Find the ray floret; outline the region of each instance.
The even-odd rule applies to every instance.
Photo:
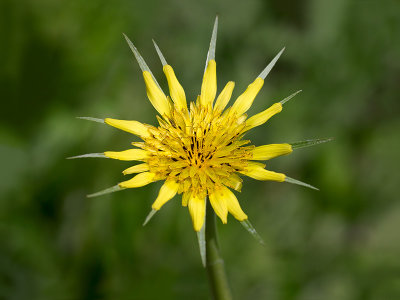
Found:
[[[186,98],[185,92],[183,88],[176,77],[175,73],[173,69],[166,61],[161,51],[155,41],[153,40],[154,45],[163,66],[163,71],[167,79],[169,88],[170,95],[178,110],[181,111],[187,111],[187,107]]]
[[[169,108],[168,101],[165,95],[150,69],[141,55],[137,49],[127,36],[123,34],[140,67],[143,73],[144,80],[146,85],[147,95],[150,101],[156,110],[162,115],[169,115]]]

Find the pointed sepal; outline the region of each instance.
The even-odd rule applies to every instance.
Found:
[[[240,222],[245,229],[262,245],[265,245],[265,243],[263,239],[261,237],[257,232],[253,226],[248,219],[245,220]]]
[[[105,123],[104,119],[89,117],[75,117],[78,119],[87,120],[95,122],[102,123],[104,124]]]
[[[157,53],[163,66],[167,65],[168,64],[161,51],[158,46],[154,40],[154,39],[152,40]]]
[[[217,37],[218,25],[218,15],[217,15],[215,20],[213,28],[212,35],[209,48],[207,55],[206,65],[205,68],[207,68],[208,62],[211,60],[215,60],[215,54]]]
[[[145,226],[152,218],[156,213],[158,210],[152,209],[148,215],[147,216],[143,224],[141,225]]]
[[[76,156],[68,157],[65,159],[70,159],[87,158],[109,158],[103,153],[88,153],[90,154],[85,154]]]
[[[285,180],[283,181],[290,183],[302,186],[319,191],[319,189],[311,185],[295,179],[285,176]]]
[[[125,38],[138,63],[140,68],[142,71],[143,72],[148,72],[150,73],[152,78],[160,90],[162,90],[161,89],[157,81],[152,73],[150,69],[141,55],[137,49],[128,37],[123,33],[123,35]]]
[[[125,189],[123,187],[122,189],[119,185],[115,185],[115,186],[108,188],[98,192],[87,195],[88,198],[96,197],[111,193],[112,193],[123,190]]]
[[[329,138],[313,139],[307,140],[291,143],[291,145],[293,149],[297,149],[301,148],[308,147],[324,143],[334,140],[333,136]]]
[[[303,91],[301,90],[299,90],[297,91],[285,98],[279,102],[282,106],[284,104],[294,97],[301,92]]]
[[[206,266],[206,248],[205,233],[205,229],[206,225],[204,224],[202,228],[197,232],[197,236],[199,247],[202,264],[205,269]]]
[[[258,77],[264,79],[265,79],[274,66],[285,49],[285,46],[272,60],[265,68],[260,74]]]

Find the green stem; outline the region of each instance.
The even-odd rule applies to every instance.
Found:
[[[215,214],[213,210],[209,201],[207,201],[206,224],[205,242],[206,244],[206,267],[209,281],[214,299],[217,300],[231,300],[232,298],[224,266],[224,262],[220,254],[218,242],[217,238],[216,221]]]

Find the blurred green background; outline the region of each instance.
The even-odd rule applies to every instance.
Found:
[[[249,114],[257,113],[300,88],[304,91],[286,105],[283,112],[249,134],[255,145],[299,141],[307,138],[336,137],[334,142],[296,151],[292,155],[272,160],[267,167],[320,187],[320,193],[294,185],[246,180],[238,199],[268,246],[262,248],[231,216],[226,226],[219,226],[220,241],[235,299],[400,299],[400,204],[399,200],[400,100],[400,1],[309,0],[305,1],[272,0],[224,1],[164,1],[0,0],[0,87],[1,91],[0,150],[0,299],[207,299],[209,294],[205,272],[201,265],[196,236],[192,229],[188,212],[176,198],[166,205],[145,228],[141,225],[160,187],[160,183],[89,200],[85,195],[113,185],[125,179],[121,173],[130,163],[102,159],[66,160],[69,155],[126,149],[132,140],[131,135],[103,125],[75,119],[76,116],[110,117],[135,120],[155,124],[155,112],[147,99],[140,70],[122,36],[123,31],[134,41],[162,86],[166,87],[161,66],[151,41],[154,37],[175,70],[190,99],[194,99],[199,92],[210,35],[216,12],[220,17],[217,53],[219,91],[228,80],[236,81],[234,96],[238,96],[283,46],[287,49],[266,81]]]

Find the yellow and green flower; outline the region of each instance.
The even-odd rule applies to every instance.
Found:
[[[188,207],[195,231],[200,231],[205,221],[206,201],[210,201],[213,209],[223,223],[227,223],[228,212],[241,222],[246,221],[248,217],[243,211],[233,191],[241,192],[243,175],[259,180],[295,183],[316,189],[309,185],[279,173],[265,169],[265,164],[260,162],[291,153],[293,149],[325,142],[330,139],[309,140],[302,142],[255,146],[244,136],[248,131],[265,123],[273,116],[282,111],[283,104],[301,91],[299,91],[259,113],[250,117],[246,114],[263,85],[264,81],[284,50],[283,48],[260,74],[232,104],[228,105],[235,85],[233,81],[228,82],[217,96],[217,83],[215,53],[218,21],[217,17],[214,26],[200,93],[195,101],[188,101],[184,90],[177,78],[173,69],[167,62],[154,41],[154,45],[161,60],[169,88],[169,96],[163,92],[141,55],[129,39],[125,37],[143,73],[148,98],[157,112],[158,125],[154,126],[131,120],[121,120],[109,118],[101,119],[82,117],[84,119],[100,122],[128,132],[139,137],[142,141],[132,143],[132,148],[122,151],[110,151],[81,155],[72,158],[89,157],[100,157],[139,162],[123,171],[125,175],[136,174],[131,179],[124,181],[113,187],[88,196],[96,196],[125,189],[136,188],[158,181],[164,181],[157,198],[152,205],[152,210],[145,223],[167,202],[177,194],[182,195],[182,205]]]

